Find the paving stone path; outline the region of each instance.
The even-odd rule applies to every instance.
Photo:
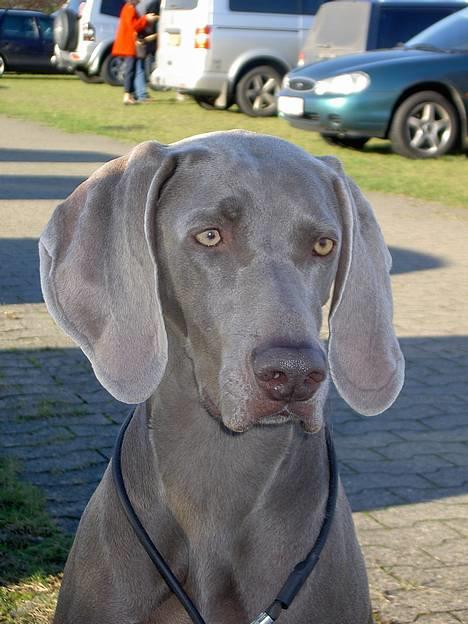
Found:
[[[393,407],[381,416],[368,419],[355,414],[334,394],[329,402],[343,477],[368,565],[373,602],[385,624],[439,624],[468,623],[468,212],[400,197],[369,193],[394,259],[393,280],[396,326],[407,361],[406,387]],[[97,383],[83,354],[61,333],[47,314],[39,286],[37,240],[55,205],[103,162],[128,150],[127,146],[102,137],[71,135],[33,124],[0,117],[0,452],[22,460],[22,476],[45,490],[49,511],[63,529],[72,532],[109,459],[117,430],[128,409],[108,395]]]

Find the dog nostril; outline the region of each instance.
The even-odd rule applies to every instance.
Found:
[[[286,380],[286,376],[283,372],[274,370],[270,371],[266,370],[268,371],[263,371],[257,375],[260,380],[264,382],[269,382],[282,383]]]
[[[309,383],[320,383],[324,381],[325,377],[325,373],[321,371],[312,371],[308,376],[306,381]]]

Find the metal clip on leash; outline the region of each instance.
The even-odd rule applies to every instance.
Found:
[[[328,425],[325,430],[328,455],[329,473],[329,490],[324,519],[317,540],[306,558],[295,566],[273,603],[263,612],[258,615],[250,624],[271,624],[278,619],[283,609],[288,608],[316,565],[327,539],[331,527],[336,506],[338,483],[338,470],[336,456]],[[158,571],[169,588],[176,596],[194,624],[206,624],[200,613],[175,576],[157,549],[141,523],[130,501],[126,490],[121,468],[121,454],[125,433],[134,413],[131,412],[121,429],[118,436],[112,459],[112,473],[117,493],[126,515],[140,542]]]

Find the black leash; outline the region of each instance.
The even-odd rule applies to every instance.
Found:
[[[250,624],[270,624],[278,619],[283,609],[287,609],[315,567],[325,544],[331,527],[336,506],[338,483],[338,470],[335,450],[328,425],[325,429],[329,467],[329,490],[323,522],[317,539],[313,547],[305,559],[296,565],[281,589],[277,597],[270,606],[253,620]],[[174,593],[194,624],[206,624],[198,610],[179,582],[154,544],[141,523],[130,501],[126,490],[121,467],[121,454],[125,433],[135,412],[131,412],[122,426],[117,439],[112,459],[112,473],[118,496],[129,521],[143,547],[170,590]]]

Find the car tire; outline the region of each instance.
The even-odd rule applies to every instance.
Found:
[[[215,102],[219,96],[209,96],[193,95],[193,98],[198,105],[202,108],[206,110],[226,110],[229,106],[217,106]]]
[[[74,70],[76,71],[74,73],[78,76],[80,80],[88,84],[94,84],[103,83],[103,78],[99,75],[91,75],[87,74],[84,70]]]
[[[0,55],[0,76],[4,74],[6,70],[6,64],[4,59],[3,56]]]
[[[432,91],[423,91],[408,97],[398,108],[393,118],[389,135],[393,151],[408,158],[434,158],[444,155],[453,149],[457,140],[459,128],[459,121],[453,105],[440,93]]]
[[[125,57],[113,56],[110,53],[104,60],[101,67],[100,76],[104,82],[112,86],[122,86],[124,82],[124,65]]]
[[[279,72],[270,66],[266,65],[256,67],[245,74],[238,82],[236,88],[236,101],[241,111],[249,116],[258,117],[265,117],[275,115],[277,111],[275,96],[281,85],[282,78]]]
[[[331,145],[337,145],[342,147],[354,149],[359,150],[363,148],[364,146],[370,139],[369,137],[341,137],[334,135],[321,134],[322,139],[327,143]]]
[[[76,13],[66,8],[58,11],[54,19],[54,24],[53,28],[54,36],[54,41],[61,50],[68,51],[72,51],[76,49],[78,42],[78,17]]]

